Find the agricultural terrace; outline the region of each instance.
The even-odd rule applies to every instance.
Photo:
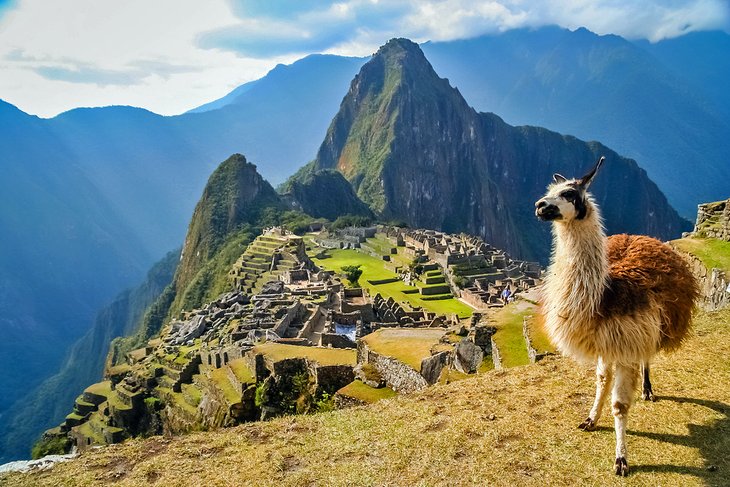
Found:
[[[428,311],[444,315],[456,314],[460,318],[467,318],[471,316],[473,309],[466,304],[451,296],[439,296],[436,300],[432,295],[425,299],[418,293],[418,287],[408,286],[401,280],[382,284],[373,284],[369,281],[379,281],[398,278],[397,274],[385,268],[385,262],[375,257],[353,249],[330,249],[325,252],[328,257],[321,259],[312,257],[313,261],[319,266],[325,269],[340,273],[343,266],[360,265],[363,273],[359,280],[359,284],[373,296],[378,292],[386,299],[391,296],[395,301],[408,304],[412,307],[420,307]]]
[[[339,349],[333,348],[311,347],[267,342],[254,346],[254,352],[263,354],[269,357],[274,361],[278,361],[293,358],[304,358],[315,361],[324,366],[331,365],[356,365],[356,351],[353,349]]]
[[[339,394],[367,403],[373,403],[383,399],[387,399],[396,396],[397,394],[394,390],[389,387],[375,388],[369,386],[359,380],[355,380],[338,391]]]
[[[417,371],[420,371],[422,360],[431,356],[431,350],[445,334],[444,329],[404,328],[382,328],[362,338],[369,348],[379,354],[394,358],[408,365]]]

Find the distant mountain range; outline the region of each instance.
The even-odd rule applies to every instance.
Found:
[[[75,109],[48,120],[32,116],[0,101],[0,149],[4,172],[0,182],[0,228],[8,229],[0,241],[0,317],[7,339],[0,343],[0,391],[6,400],[0,405],[0,427],[13,419],[5,414],[10,406],[59,365],[67,348],[90,327],[96,312],[124,288],[141,281],[148,266],[182,242],[189,214],[216,162],[235,152],[243,152],[274,185],[282,182],[308,161],[313,161],[353,77],[369,59],[314,55],[287,66],[278,66],[262,79],[243,85],[227,96],[179,116],[163,117],[139,108],[121,107]],[[730,72],[730,36],[724,33],[698,33],[655,44],[632,43],[615,36],[598,36],[582,29],[572,32],[553,27],[535,30],[518,30],[475,39],[422,45],[427,59],[477,110],[495,112],[510,124],[540,125],[589,140],[600,140],[621,154],[636,159],[684,216],[691,217],[698,202],[726,197],[730,166],[724,161],[730,113],[727,90],[720,88]],[[640,169],[614,155],[638,186],[617,177],[610,180],[618,188],[634,188],[636,193],[621,189],[627,200],[615,208],[639,208],[657,194]],[[518,133],[531,143],[562,136],[538,129],[508,126],[495,115],[478,115],[472,110],[467,118],[478,121],[480,135],[487,130]],[[317,173],[295,190],[301,193],[332,183],[353,211],[364,211],[336,176]],[[378,193],[362,190],[378,178],[356,180],[348,176],[363,199]],[[667,213],[656,221],[675,222],[656,233],[677,231],[676,220]],[[532,242],[510,241],[516,251],[527,251]],[[578,157],[573,155],[564,159],[565,167],[577,169]],[[375,209],[386,210],[385,191],[382,202],[368,201]],[[591,156],[601,147],[593,143],[580,158]],[[632,221],[646,223],[651,215],[638,215]],[[407,153],[407,147],[396,147],[392,154]],[[502,201],[515,211],[516,201]],[[319,210],[331,212],[332,204]]]

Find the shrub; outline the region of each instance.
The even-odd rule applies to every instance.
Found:
[[[67,436],[51,436],[49,437],[44,435],[33,447],[31,453],[32,459],[38,459],[50,454],[64,454],[69,452],[72,446],[71,441]]]
[[[341,270],[344,274],[346,278],[350,283],[352,285],[356,285],[363,272],[361,268],[360,270],[361,265],[351,265],[347,266],[342,266]]]

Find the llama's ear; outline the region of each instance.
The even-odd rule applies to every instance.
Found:
[[[564,182],[568,179],[563,176],[557,173],[556,172],[553,176],[553,178],[554,182],[559,184]]]
[[[579,185],[584,189],[588,189],[598,171],[602,165],[605,160],[605,156],[601,156],[593,168],[584,176],[578,181]]]

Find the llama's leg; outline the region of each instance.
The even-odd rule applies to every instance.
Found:
[[[617,475],[626,476],[629,470],[627,460],[626,435],[627,421],[629,410],[632,404],[638,377],[639,368],[638,364],[634,366],[621,365],[617,364],[615,371],[615,380],[613,388],[612,401],[612,410],[614,417],[616,440],[616,458],[614,470]]]
[[[656,398],[653,393],[652,386],[650,380],[650,366],[648,361],[643,363],[642,364],[642,376],[643,380],[642,393],[643,400],[656,401]]]
[[[578,428],[588,431],[594,431],[597,423],[601,416],[608,393],[610,389],[613,378],[612,364],[606,362],[599,356],[596,368],[596,393],[594,403],[587,419],[580,424]]]

